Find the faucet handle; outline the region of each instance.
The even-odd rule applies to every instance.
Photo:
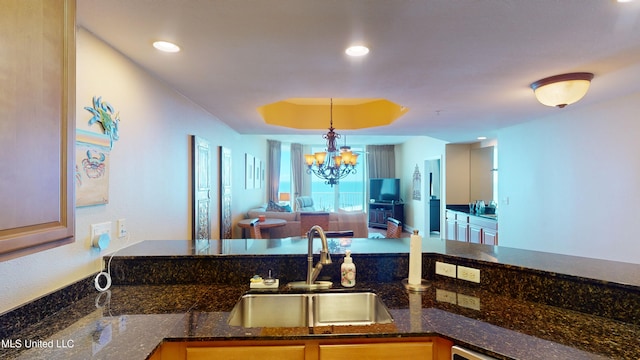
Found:
[[[321,250],[320,253],[320,263],[325,265],[327,264],[331,264],[332,262],[330,255],[331,254],[327,251]]]

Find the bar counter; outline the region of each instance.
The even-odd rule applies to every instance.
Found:
[[[371,289],[381,297],[394,319],[391,325],[322,328],[245,328],[227,325],[229,313],[240,296],[249,289],[248,279],[254,274],[265,274],[269,269],[279,278],[282,292],[287,281],[302,280],[306,271],[306,239],[281,239],[279,251],[274,245],[260,254],[250,254],[247,240],[243,251],[216,241],[195,243],[191,241],[144,241],[105,257],[105,265],[111,260],[112,287],[106,293],[93,290],[93,276],[1,316],[2,359],[73,359],[108,358],[147,359],[161,343],[183,341],[326,339],[348,337],[439,337],[499,359],[639,359],[640,353],[637,343],[640,338],[640,290],[637,265],[430,239],[423,241],[423,273],[430,286],[422,293],[407,292],[401,283],[408,270],[408,239],[337,239],[332,244],[333,265],[324,266],[321,275],[339,287],[339,269],[343,251],[350,248],[357,267],[356,290]],[[435,261],[481,269],[481,284],[435,275]],[[305,250],[301,253],[294,249],[301,241]]]

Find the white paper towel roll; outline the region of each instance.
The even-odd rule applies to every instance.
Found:
[[[409,266],[409,272],[408,283],[411,285],[417,285],[421,284],[422,274],[422,251],[421,247],[422,241],[422,237],[418,234],[418,230],[414,230],[411,236],[410,241]]]

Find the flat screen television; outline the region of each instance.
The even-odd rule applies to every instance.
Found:
[[[389,203],[400,202],[400,179],[396,178],[371,178],[370,181],[370,189],[369,187],[370,198],[375,202],[385,203]]]

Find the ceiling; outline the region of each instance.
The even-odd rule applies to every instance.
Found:
[[[544,117],[640,90],[640,1],[622,4],[611,0],[347,0],[80,0],[78,4],[78,23],[154,75],[242,134],[264,134],[271,138],[292,139],[294,134],[313,134],[318,140],[329,124],[320,123],[317,130],[299,130],[266,124],[256,110],[261,106],[289,98],[384,98],[408,108],[408,112],[389,126],[337,132],[379,143],[391,143],[406,136],[423,135],[451,142],[472,142],[479,136],[494,137],[499,128]],[[582,71],[596,74],[589,92],[580,102],[561,109],[542,106],[535,99],[529,83],[552,75]],[[156,39],[176,42],[183,50],[178,53],[162,53],[150,46]],[[354,42],[370,47],[370,53],[362,58],[348,58],[343,51]]]

